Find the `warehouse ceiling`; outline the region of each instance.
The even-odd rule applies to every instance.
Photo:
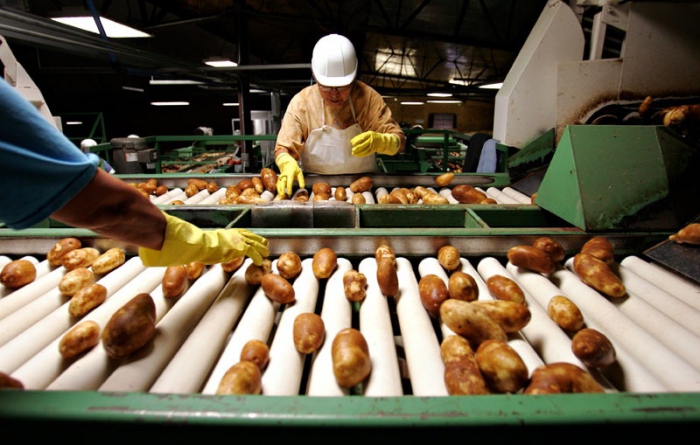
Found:
[[[124,87],[148,90],[150,79],[185,78],[204,82],[197,86],[188,86],[188,94],[219,94],[249,88],[292,95],[311,82],[310,62],[313,46],[320,37],[330,33],[346,34],[358,49],[359,77],[385,95],[418,96],[437,91],[448,92],[459,98],[493,100],[495,90],[478,89],[479,85],[502,81],[548,0],[162,0],[91,0],[0,0],[0,32],[8,41],[17,58],[43,89],[59,89],[77,94],[121,94]],[[77,11],[91,12],[144,31],[154,37],[131,39],[108,39],[51,21],[50,17],[71,14]],[[205,66],[203,60],[217,57],[228,57],[239,63],[239,67],[218,69]],[[455,79],[463,81],[464,85],[450,83]]]

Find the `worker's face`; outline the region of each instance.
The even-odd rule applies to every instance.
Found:
[[[334,107],[338,107],[344,104],[348,99],[353,85],[352,83],[346,86],[336,87],[329,87],[319,84],[319,90],[322,98],[329,106]]]

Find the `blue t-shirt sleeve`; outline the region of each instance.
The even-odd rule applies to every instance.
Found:
[[[36,108],[5,81],[0,78],[0,178],[9,188],[6,193],[0,193],[0,220],[10,227],[16,229],[27,228],[44,220],[70,200],[93,179],[99,164],[99,158],[93,154],[85,154],[63,134],[54,128]]]

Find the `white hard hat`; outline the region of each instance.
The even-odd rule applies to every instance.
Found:
[[[358,63],[354,47],[350,40],[343,36],[336,34],[330,34],[320,39],[316,44],[313,51],[312,60],[312,71],[317,82],[325,86],[334,87],[349,85],[355,79]]]
[[[85,139],[81,141],[80,146],[81,150],[85,153],[89,153],[90,152],[89,148],[98,144],[97,143],[96,141],[92,139]]]

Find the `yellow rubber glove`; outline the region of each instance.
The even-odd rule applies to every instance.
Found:
[[[229,229],[203,230],[192,224],[164,212],[167,223],[164,244],[160,251],[141,247],[138,252],[143,264],[148,267],[155,266],[170,266],[186,264],[197,261],[207,264],[223,263],[245,255],[251,258],[255,264],[261,265],[264,257],[269,257],[268,240],[246,229]]]
[[[352,155],[358,157],[362,157],[370,155],[376,152],[381,154],[393,156],[399,151],[400,145],[400,138],[397,134],[379,133],[371,131],[366,131],[356,136],[351,139],[352,149]]]
[[[278,195],[282,198],[292,195],[293,183],[296,178],[300,188],[305,188],[305,183],[303,174],[296,160],[289,153],[282,153],[277,157],[275,161],[280,171],[277,181],[277,189]]]

